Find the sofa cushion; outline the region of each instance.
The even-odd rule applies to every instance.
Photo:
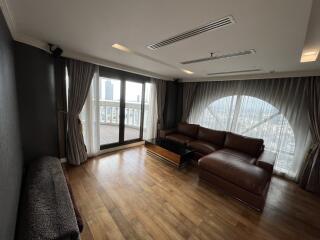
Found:
[[[189,142],[195,139],[192,138],[179,133],[173,133],[168,135],[167,134],[166,139],[182,144],[185,145]]]
[[[208,142],[210,142],[214,144],[219,146],[223,146],[225,141],[226,133],[225,131],[221,131],[205,128],[200,126],[198,132],[197,139]]]
[[[193,124],[183,123],[179,123],[177,127],[177,131],[181,134],[185,135],[192,138],[196,138],[198,131],[199,125]]]
[[[226,139],[224,145],[224,147],[240,151],[249,154],[254,157],[257,157],[262,153],[264,145],[262,144],[264,143],[263,139],[251,138],[228,132],[226,135]]]
[[[262,195],[270,179],[270,174],[266,171],[260,168],[245,161],[239,161],[238,159],[234,159],[230,154],[230,158],[226,159],[226,154],[222,152],[224,150],[219,150],[203,157],[199,161],[199,166],[200,168],[213,174],[252,193],[259,195]]]
[[[188,146],[189,147],[200,153],[205,155],[213,152],[221,148],[221,147],[218,146],[210,142],[208,142],[200,140],[194,140],[196,141],[192,141],[187,144]]]
[[[231,149],[224,148],[214,152],[217,153],[213,156],[216,158],[218,158],[221,160],[230,161],[228,160],[240,161],[245,162],[249,164],[255,164],[257,159],[248,154],[238,151]]]

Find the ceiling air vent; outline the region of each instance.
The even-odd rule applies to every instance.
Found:
[[[225,58],[229,58],[239,56],[247,55],[256,53],[257,52],[253,49],[249,49],[251,50],[239,51],[241,52],[232,53],[221,55],[217,55],[215,56],[213,55],[207,58],[204,58],[198,59],[187,61],[181,62],[181,64],[190,64],[202,62],[216,60]]]
[[[216,21],[211,22],[207,24],[196,28],[186,32],[179,34],[167,39],[160,42],[149,45],[147,47],[152,50],[155,50],[161,47],[163,47],[177,42],[197,35],[213,30],[224,27],[231,24],[235,23],[235,21],[233,17],[232,16],[228,16],[223,18]]]
[[[211,76],[216,75],[231,74],[244,73],[257,72],[262,70],[260,69],[250,69],[248,70],[243,70],[231,71],[221,72],[209,73],[206,75]]]

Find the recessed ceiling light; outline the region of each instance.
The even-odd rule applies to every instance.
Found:
[[[303,54],[303,55],[307,56],[317,54],[317,52],[315,51],[309,51],[311,52],[307,52]]]
[[[128,48],[124,46],[117,43],[116,43],[112,45],[112,47],[125,52],[130,52],[132,51]]]
[[[317,51],[309,51],[303,52],[301,58],[300,62],[302,63],[307,62],[311,62],[316,61],[318,56],[319,50]]]
[[[184,69],[181,70],[187,74],[192,75],[190,74],[194,74],[194,72]]]

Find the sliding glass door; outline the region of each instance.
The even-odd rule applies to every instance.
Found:
[[[121,89],[121,80],[100,77],[99,81],[100,97],[99,103],[100,119],[100,145],[106,145],[119,143],[120,137],[119,139],[120,115],[120,111]]]
[[[143,124],[141,121],[142,114],[143,90],[144,84],[142,83],[130,81],[125,81],[125,106],[124,137],[124,141],[127,141],[142,138],[141,133],[141,125]]]
[[[103,149],[129,143],[136,141],[142,140],[143,136],[145,99],[145,88],[146,80],[132,79],[128,77],[124,77],[120,75],[117,80],[117,76],[113,77],[99,76],[99,122],[100,148]]]

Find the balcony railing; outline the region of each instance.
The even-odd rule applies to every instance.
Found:
[[[105,125],[105,124],[110,125],[119,125],[120,106],[120,102],[118,101],[104,100],[100,100],[99,102],[100,114],[100,124]],[[140,128],[141,114],[141,103],[129,102],[128,101],[125,105],[125,123],[126,127],[128,127],[138,129]],[[149,105],[145,103],[145,117],[148,113]]]

